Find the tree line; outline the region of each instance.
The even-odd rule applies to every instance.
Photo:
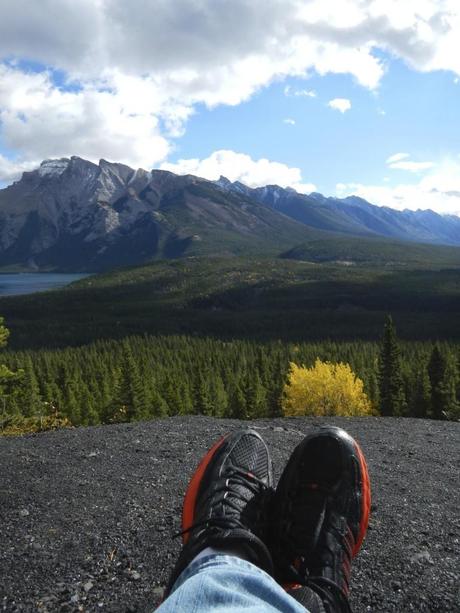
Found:
[[[61,419],[76,426],[114,423],[185,414],[196,414],[244,419],[283,416],[283,394],[291,363],[312,367],[317,360],[347,364],[362,381],[364,390],[375,414],[450,419],[460,419],[460,345],[453,343],[399,342],[390,317],[385,326],[382,343],[325,341],[316,343],[261,342],[238,340],[230,341],[184,336],[132,336],[119,341],[101,341],[79,348],[14,352],[4,351],[0,361],[6,378],[0,373],[0,418],[2,424],[15,419]]]

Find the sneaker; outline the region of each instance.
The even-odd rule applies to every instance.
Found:
[[[279,481],[273,503],[276,528],[271,547],[276,566],[275,573],[277,580],[289,590],[309,586],[322,596],[324,603],[336,603],[328,610],[349,611],[348,596],[352,560],[359,551],[367,530],[370,508],[370,482],[365,458],[356,441],[341,428],[325,426],[305,437],[293,452]]]
[[[189,484],[184,498],[182,518],[182,529],[183,547],[177,563],[173,571],[166,592],[166,596],[170,592],[174,583],[181,573],[199,552],[208,547],[220,548],[226,552],[239,552],[248,560],[271,574],[273,570],[271,556],[265,543],[268,524],[265,514],[265,499],[272,491],[273,481],[271,459],[267,446],[259,434],[253,430],[245,429],[225,436],[216,443],[202,459]]]

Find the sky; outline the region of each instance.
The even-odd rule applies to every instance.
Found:
[[[43,159],[77,156],[96,162],[101,158],[147,169],[158,168],[215,179],[222,175],[253,187],[274,183],[306,194],[316,190],[328,196],[358,195],[378,205],[401,209],[431,209],[444,214],[460,214],[460,2],[454,0],[132,0],[0,0],[0,188],[20,178],[23,171],[38,167]]]

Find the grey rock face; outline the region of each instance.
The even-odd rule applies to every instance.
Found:
[[[52,269],[79,271],[95,271],[116,266],[140,264],[156,257],[176,257],[189,253],[207,253],[230,254],[263,249],[269,244],[276,252],[306,237],[306,229],[245,196],[246,187],[241,184],[238,193],[228,192],[212,182],[191,175],[179,176],[167,171],[132,169],[125,165],[102,160],[97,164],[76,157],[44,161],[37,170],[25,173],[20,181],[0,191],[0,266],[17,265],[39,270]]]
[[[103,160],[97,165],[77,157],[54,160],[45,160],[37,170],[25,173],[20,181],[0,191],[0,264],[23,263],[54,267],[64,261],[73,269],[80,263],[82,268],[97,267],[101,255],[121,241],[126,243],[126,237],[131,235],[139,245],[139,233],[150,235],[151,255],[155,252],[157,241],[155,203],[142,198],[142,193],[152,182],[152,174],[142,169],[134,170],[122,164],[113,164]],[[124,263],[123,258],[115,258],[114,263]],[[144,235],[142,242],[148,241]]]

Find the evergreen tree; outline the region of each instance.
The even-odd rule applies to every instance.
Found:
[[[227,410],[229,401],[227,393],[221,376],[218,374],[212,378],[211,383],[211,393],[212,403],[214,407],[214,415],[218,417],[222,417],[226,415]]]
[[[23,366],[24,373],[21,382],[21,387],[19,395],[20,399],[21,413],[25,416],[31,416],[35,414],[43,402],[42,398],[40,394],[40,390],[30,356],[26,356],[24,359]]]
[[[247,413],[250,418],[254,418],[261,417],[267,414],[267,403],[266,392],[262,384],[258,371],[256,370],[250,377],[246,387],[246,407]]]
[[[237,419],[248,419],[248,414],[247,410],[246,397],[237,381],[230,392],[229,397],[228,413],[230,417]]]
[[[194,392],[194,413],[200,415],[214,415],[214,410],[211,398],[209,382],[209,377],[205,376],[201,373],[199,373]]]
[[[401,368],[400,351],[395,327],[391,317],[392,316],[388,316],[385,324],[379,359],[379,383],[380,411],[383,416],[391,416],[403,414],[405,406],[405,400]]]
[[[417,374],[409,405],[409,415],[415,417],[425,418],[429,416],[431,405],[431,386],[430,381],[426,367],[424,366]]]
[[[148,412],[144,385],[140,377],[136,362],[129,344],[125,343],[124,345],[121,376],[117,399],[118,405],[122,408],[125,413],[127,421],[141,420],[147,418]]]
[[[150,411],[150,415],[154,417],[163,418],[168,416],[168,405],[164,399],[156,389],[154,389],[151,395],[150,400],[150,404],[151,408]]]
[[[445,419],[458,413],[458,405],[456,392],[457,374],[456,366],[453,359],[449,360],[447,355],[443,352],[438,344],[433,347],[428,366],[428,372],[431,385],[431,409],[433,418],[438,419]]]

